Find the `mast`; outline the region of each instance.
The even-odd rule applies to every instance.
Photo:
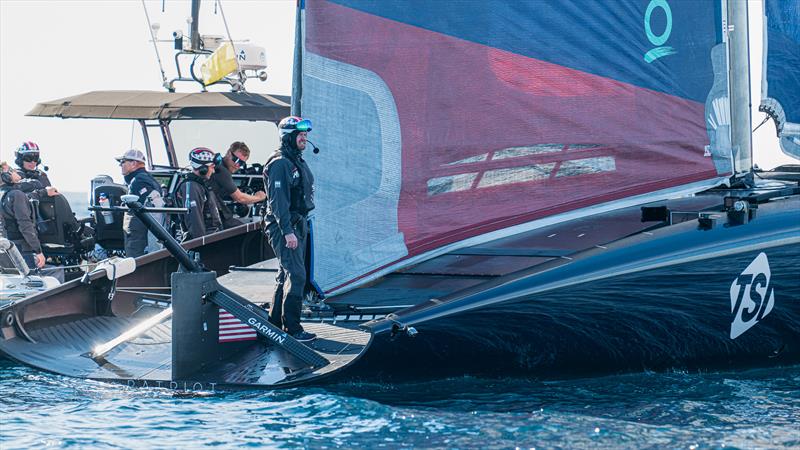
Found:
[[[200,49],[199,21],[199,13],[201,0],[192,0],[191,9],[191,15],[190,34],[191,50],[196,51]]]
[[[727,4],[729,68],[729,78],[731,121],[731,134],[735,177],[743,177],[745,182],[749,184],[753,181],[752,166],[751,100],[750,89],[748,11],[747,2],[739,0],[729,0]]]
[[[303,1],[298,1],[296,10],[295,33],[295,46],[293,66],[293,76],[291,102],[291,113],[294,115],[302,115],[300,108],[300,101],[302,97],[302,66],[304,38],[303,15]]]

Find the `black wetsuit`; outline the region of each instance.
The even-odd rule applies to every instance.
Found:
[[[184,223],[187,233],[185,240],[192,239],[216,232],[222,229],[222,224],[219,213],[216,197],[207,184],[207,180],[191,172],[176,190],[176,196],[178,200],[178,206],[187,208],[188,212],[184,215]]]
[[[35,192],[39,198],[44,199],[47,195],[46,188],[52,186],[52,185],[46,173],[37,169],[31,170],[27,170],[23,168],[18,168],[17,171],[19,175],[23,178],[18,184],[26,193]]]
[[[151,174],[142,167],[124,176],[125,181],[129,186],[129,194],[139,195],[139,202],[147,206],[154,206],[159,207],[163,206],[163,201],[161,201],[161,187]],[[131,257],[138,257],[144,255],[148,246],[148,229],[138,217],[126,212],[123,223],[123,230],[125,234],[125,248],[126,256]],[[156,221],[160,222],[163,216],[162,214],[153,214]],[[152,251],[156,250],[154,247],[147,250]],[[155,242],[153,238],[149,240]]]
[[[270,312],[270,322],[285,329],[292,335],[303,331],[300,321],[303,294],[307,280],[305,258],[308,235],[307,214],[314,209],[313,196],[313,174],[302,157],[301,152],[284,144],[268,161],[264,171],[264,184],[267,192],[266,231],[269,242],[279,262],[280,268],[272,308]],[[286,247],[285,236],[293,233],[297,237],[298,245],[294,250]],[[285,280],[289,282],[288,289],[283,288]]]

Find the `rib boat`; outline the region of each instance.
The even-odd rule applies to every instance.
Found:
[[[303,326],[319,338],[304,345],[269,323],[267,313],[278,265],[254,236],[248,257],[231,263],[225,232],[188,245],[176,242],[132,197],[121,198],[123,206],[144,220],[167,248],[137,260],[135,270],[110,264],[78,280],[0,309],[0,353],[25,364],[64,375],[151,387],[195,390],[227,387],[276,388],[353,377],[423,377],[462,374],[505,376],[567,377],[644,370],[706,370],[797,364],[800,352],[800,165],[785,165],[769,171],[757,170],[752,161],[747,3],[721,0],[634,0],[582,3],[493,1],[425,4],[352,0],[306,1],[298,4],[292,112],[314,119],[313,139],[323,151],[307,158],[317,181],[309,258],[309,303],[303,313]],[[775,120],[783,153],[800,158],[800,86],[788,74],[800,55],[797,0],[768,0],[765,5],[765,54],[762,111]],[[255,223],[227,232],[242,239],[261,233]],[[163,290],[156,296],[138,288],[159,277]]]

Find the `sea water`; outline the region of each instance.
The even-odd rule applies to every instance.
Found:
[[[19,448],[201,448],[205,447],[362,448],[629,448],[800,448],[800,366],[742,371],[693,373],[641,373],[568,380],[454,378],[389,384],[372,381],[355,381],[274,391],[189,391],[160,388],[136,388],[53,375],[0,359],[0,448],[7,450]]]

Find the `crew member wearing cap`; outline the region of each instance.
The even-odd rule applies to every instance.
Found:
[[[242,192],[233,181],[232,174],[247,166],[246,162],[250,155],[250,150],[244,142],[237,141],[232,143],[222,160],[222,164],[216,165],[214,172],[210,179],[210,187],[219,195],[218,202],[220,209],[220,215],[225,229],[232,228],[243,223],[234,216],[233,211],[222,202],[231,200],[242,205],[249,205],[263,201],[267,197],[265,192],[259,191],[252,195]]]
[[[296,339],[302,342],[311,341],[317,337],[312,333],[305,332],[300,323],[302,300],[307,280],[305,258],[308,232],[307,215],[313,208],[314,178],[310,169],[302,157],[302,153],[306,146],[307,133],[311,130],[311,122],[295,116],[282,119],[278,126],[281,137],[281,147],[269,158],[264,171],[264,184],[267,189],[267,201],[265,214],[266,232],[269,242],[279,262],[279,271],[274,298],[270,312],[270,322],[284,329]],[[284,282],[288,282],[288,287],[284,286]]]
[[[193,172],[187,175],[186,179],[176,188],[176,194],[178,205],[188,209],[184,221],[185,235],[184,240],[192,239],[216,232],[222,229],[222,224],[219,213],[219,209],[214,192],[209,188],[209,178],[214,174],[214,153],[207,148],[199,147],[192,150],[189,154],[189,158]]]
[[[121,156],[115,158],[119,163],[122,174],[128,187],[128,193],[139,196],[139,202],[146,206],[153,207],[163,207],[164,203],[160,185],[145,168],[146,158],[140,150],[130,149]],[[156,239],[139,218],[127,211],[124,217],[123,226],[126,257],[137,257],[159,249],[159,245]],[[150,213],[158,223],[163,223],[163,213]]]

